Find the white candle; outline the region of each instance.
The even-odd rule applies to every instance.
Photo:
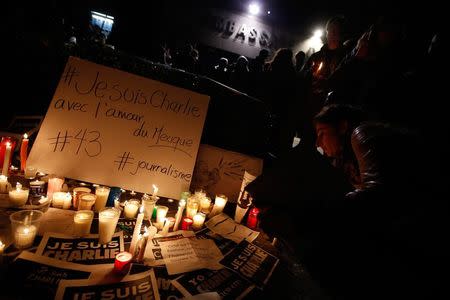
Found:
[[[148,241],[149,235],[149,233],[147,227],[145,227],[145,232],[142,236],[140,233],[139,238],[139,247],[137,256],[137,260],[138,262],[142,262],[144,257],[145,249]]]
[[[79,203],[79,196],[84,193],[91,193],[91,189],[86,187],[75,187],[72,192],[73,192],[73,205],[76,209],[78,207]]]
[[[9,163],[11,154],[11,143],[9,142],[6,143],[5,154],[3,164],[2,175],[7,176],[8,174]]]
[[[220,214],[223,210],[226,204],[228,199],[227,198],[225,195],[217,195],[215,199],[214,207],[209,215],[209,218],[211,218],[215,216],[216,215]]]
[[[159,229],[161,229],[164,223],[163,223],[168,211],[168,207],[166,206],[158,206],[156,214],[156,227]]]
[[[120,211],[115,208],[110,207],[102,209],[99,213],[99,244],[105,244],[111,241],[113,235],[115,231],[118,220],[120,216]]]
[[[159,198],[157,196],[156,198],[152,196],[151,198],[148,194],[144,194],[142,197],[142,204],[144,208],[144,217],[150,221],[151,223],[153,212],[155,205]]]
[[[0,175],[0,193],[7,193],[8,191],[8,181],[6,176],[4,175]]]
[[[180,224],[180,222],[182,218],[183,212],[186,205],[186,201],[183,199],[182,198],[179,202],[178,210],[176,216],[176,218],[174,226],[173,231],[177,231]]]
[[[193,222],[192,227],[194,230],[198,230],[202,228],[206,217],[207,216],[203,213],[197,213],[193,218]]]
[[[96,200],[97,196],[94,194],[89,193],[85,193],[78,196],[78,210],[91,210]]]
[[[37,168],[29,166],[28,165],[25,169],[24,174],[25,177],[29,179],[31,179],[35,177],[37,172]]]
[[[97,198],[95,202],[95,211],[97,212],[99,211],[106,206],[106,203],[109,195],[110,189],[111,188],[105,187],[97,187],[96,190],[96,194]]]
[[[191,218],[191,220],[196,213],[197,213],[199,205],[199,201],[197,197],[195,195],[188,198],[186,209],[186,217]]]
[[[19,225],[16,229],[14,235],[15,244],[16,248],[22,249],[31,247],[33,244],[37,231],[37,227],[33,225]]]
[[[9,191],[9,194],[10,204],[16,207],[24,206],[28,199],[29,194],[29,190],[25,188],[22,188],[22,185],[18,182],[17,181],[16,188],[17,189]]]
[[[87,210],[80,210],[82,211],[77,211],[74,216],[74,236],[81,237],[85,236],[89,234],[92,222],[94,215],[93,211]]]
[[[170,226],[170,220],[167,218],[165,218],[164,221],[164,225],[162,229],[161,234],[162,236],[166,236],[168,234]]]
[[[52,177],[48,179],[47,194],[47,198],[52,199],[53,199],[53,193],[61,191],[64,182],[64,178]]]
[[[124,217],[128,219],[132,219],[135,218],[140,206],[140,205],[139,201],[135,200],[130,200],[125,203],[124,212]]]
[[[53,192],[52,206],[57,208],[68,209],[71,207],[71,203],[72,197],[70,193],[60,192],[55,192],[54,194]]]
[[[200,201],[200,211],[206,214],[209,213],[210,208],[211,204],[211,200],[210,198],[205,196],[206,197],[201,198]]]
[[[129,250],[130,253],[134,255],[135,249],[136,251],[136,246],[138,241],[141,228],[144,216],[143,209],[143,208],[141,205],[140,212],[139,214],[138,214],[131,242]]]

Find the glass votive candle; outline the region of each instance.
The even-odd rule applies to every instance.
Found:
[[[193,221],[192,219],[186,217],[182,219],[181,229],[184,230],[191,230],[191,228]]]
[[[23,210],[14,213],[10,215],[11,227],[15,247],[19,249],[23,249],[31,247],[33,245],[35,237],[38,231],[40,223],[40,220],[43,214],[43,212],[36,210]]]
[[[30,181],[30,196],[34,198],[40,198],[41,196],[45,196],[45,182],[41,180],[37,180],[37,179],[34,181]]]
[[[16,184],[16,188],[9,191],[9,201],[11,205],[15,207],[19,207],[25,205],[28,199],[29,193],[29,189],[25,188],[23,188],[21,184],[19,182]]]
[[[95,202],[95,211],[98,212],[106,206],[106,203],[110,192],[110,188],[108,187],[102,187],[100,186],[96,188],[96,192],[95,193],[97,197],[96,201]]]
[[[156,218],[156,227],[159,229],[161,229],[164,224],[164,221],[166,217],[168,211],[168,207],[166,206],[161,206],[161,205],[157,207]]]
[[[222,213],[223,210],[227,202],[228,198],[224,195],[217,195],[215,199],[215,202],[212,210],[210,214],[209,213],[209,218],[211,218],[221,213]]]
[[[206,191],[204,189],[200,188],[198,189],[196,189],[194,194],[198,199],[202,199],[202,198],[206,197]]]
[[[29,166],[27,166],[24,171],[24,177],[28,179],[32,179],[36,177],[37,169],[37,168]]]
[[[194,196],[192,196],[188,198],[188,199],[186,207],[186,217],[192,219],[195,214],[197,213],[199,205],[199,200]]]
[[[209,213],[211,204],[211,198],[204,196],[206,197],[201,198],[200,201],[200,212],[205,213],[205,214]]]
[[[192,229],[195,230],[200,230],[202,228],[205,221],[206,215],[203,213],[199,213],[195,214],[192,221],[193,221],[192,225]]]
[[[191,195],[192,194],[188,191],[183,191],[185,192],[182,192],[180,196],[180,200],[184,199],[186,202],[187,200]]]
[[[48,178],[47,193],[47,198],[52,199],[53,199],[53,193],[61,191],[64,183],[65,178],[61,178],[54,175],[52,175]]]
[[[136,218],[140,205],[140,201],[136,199],[132,199],[130,200],[125,202],[124,211],[124,217],[127,219],[131,219]]]
[[[71,207],[72,197],[70,193],[62,192],[55,192],[54,194],[53,192],[52,206],[56,208],[68,209]]]
[[[113,235],[115,231],[120,214],[120,210],[112,207],[107,207],[100,210],[99,215],[99,244],[105,244],[111,241]]]
[[[79,196],[84,193],[91,193],[91,189],[86,187],[76,187],[72,190],[73,198],[73,205],[76,209],[78,206],[79,200]]]
[[[144,217],[148,220],[150,221],[152,217],[155,206],[159,198],[160,197],[152,197],[146,194],[144,194],[141,199],[142,199],[142,203],[144,210]]]
[[[78,196],[78,210],[92,210],[92,208],[95,202],[96,202],[97,196],[94,194],[88,193],[84,193]]]
[[[117,254],[115,258],[114,267],[114,271],[119,273],[122,274],[127,274],[130,268],[133,256],[131,253],[127,252],[124,251]]]
[[[92,222],[94,216],[94,212],[90,210],[80,210],[75,213],[74,218],[74,236],[78,237],[82,237],[88,235],[90,232],[90,230]]]

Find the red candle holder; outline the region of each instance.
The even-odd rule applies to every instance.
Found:
[[[186,217],[182,219],[181,229],[184,230],[191,230],[192,224],[193,224],[193,220],[189,218]]]
[[[258,223],[258,216],[259,212],[260,212],[258,208],[255,207],[250,210],[247,220],[247,227],[248,227],[252,229],[256,228]]]
[[[115,259],[114,266],[114,271],[119,273],[122,274],[127,274],[131,265],[131,263],[133,256],[131,253],[125,251],[118,254],[117,254]]]

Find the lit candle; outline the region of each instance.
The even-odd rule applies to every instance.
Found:
[[[211,204],[211,200],[210,198],[205,196],[206,197],[201,198],[200,201],[200,211],[206,214],[209,213]]]
[[[45,182],[40,180],[30,181],[30,195],[35,198],[39,198],[44,195],[45,186]]]
[[[3,164],[2,175],[7,176],[8,174],[9,165],[11,153],[11,143],[9,142],[7,142],[6,145],[4,159]]]
[[[168,207],[166,206],[158,206],[157,211],[156,220],[156,224],[155,224],[158,229],[161,229],[163,225],[164,220],[166,217],[168,211]]]
[[[4,175],[0,175],[0,193],[7,193],[8,191],[8,180],[7,180],[8,178]]]
[[[60,192],[55,192],[54,194],[53,192],[52,206],[57,208],[68,209],[71,207],[71,203],[72,197],[70,193]]]
[[[209,215],[209,218],[211,218],[215,216],[216,215],[220,214],[223,210],[226,204],[228,199],[227,198],[225,195],[217,195],[215,199],[214,207]]]
[[[195,214],[197,213],[199,205],[199,201],[195,195],[188,198],[186,209],[186,215],[187,217],[192,219]]]
[[[33,225],[20,225],[16,228],[14,236],[15,244],[16,248],[21,249],[23,249],[28,248],[32,246],[37,232],[37,227]]]
[[[143,235],[140,234],[139,237],[137,260],[138,262],[142,262],[144,257],[145,249],[148,241],[149,235],[149,233],[147,227],[145,227],[145,231]]]
[[[109,195],[110,189],[111,188],[105,187],[97,187],[96,190],[95,195],[96,193],[97,198],[95,202],[95,211],[97,212],[104,208],[106,205],[107,200]]]
[[[134,255],[136,247],[139,237],[144,216],[143,209],[143,207],[141,206],[139,214],[138,214],[131,242],[129,250],[129,252],[133,254]]]
[[[88,193],[84,193],[78,196],[78,210],[91,210],[95,202],[97,197],[95,194]]]
[[[159,190],[157,186],[154,184],[153,185],[153,192],[152,196],[155,197],[157,197],[158,190]]]
[[[10,204],[16,207],[18,207],[22,206],[27,202],[29,194],[29,190],[26,188],[22,188],[22,185],[18,182],[17,182],[15,190],[10,190],[9,193]]]
[[[253,229],[257,227],[258,219],[259,209],[255,207],[250,210],[247,220],[247,227]]]
[[[161,231],[161,235],[164,236],[166,236],[168,234],[170,226],[170,220],[167,218],[165,218],[164,221],[164,225]]]
[[[141,199],[142,200],[142,204],[144,208],[144,217],[151,222],[152,214],[153,216],[153,211],[155,207],[155,205],[159,198],[157,197],[155,198],[150,196],[146,194],[144,194]]]
[[[202,199],[202,198],[206,197],[206,191],[202,189],[196,189],[194,194],[198,199]]]
[[[29,140],[28,139],[28,135],[25,133],[23,136],[23,137],[20,150],[20,157],[21,167],[21,171],[24,171],[26,166],[27,157],[28,151],[28,144]]]
[[[104,208],[99,212],[99,244],[105,244],[111,241],[113,235],[115,231],[118,220],[120,216],[120,210],[115,208],[110,207]]]
[[[128,273],[131,263],[133,256],[131,253],[123,251],[116,255],[114,265],[114,271],[120,273],[124,275]]]
[[[73,192],[73,205],[76,209],[78,207],[79,203],[79,198],[81,194],[86,193],[91,193],[91,189],[86,187],[75,187],[72,192]]]
[[[37,168],[29,166],[26,166],[24,173],[24,176],[29,179],[35,178],[36,177],[37,169]]]
[[[200,230],[203,226],[206,216],[204,213],[198,213],[194,216],[193,221],[192,228],[195,230]]]
[[[184,218],[183,218],[181,226],[182,231],[183,230],[190,230],[193,222],[192,219],[186,217]]]
[[[85,236],[89,234],[92,222],[94,215],[93,211],[87,210],[80,210],[82,211],[77,211],[74,216],[74,236],[81,237]]]
[[[47,194],[47,198],[52,199],[53,199],[53,193],[61,191],[64,182],[64,178],[59,178],[53,175],[48,179]]]
[[[124,212],[124,217],[128,219],[132,219],[135,218],[140,206],[140,202],[137,200],[130,200],[125,203]]]
[[[180,224],[181,219],[183,214],[184,209],[186,205],[186,200],[182,199],[179,201],[178,210],[176,216],[175,222],[174,224],[173,231],[177,231]]]

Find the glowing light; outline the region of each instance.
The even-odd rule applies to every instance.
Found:
[[[268,9],[267,14],[270,15],[271,13],[270,9],[269,11]]]
[[[255,15],[259,14],[260,10],[260,6],[256,3],[251,3],[248,8],[249,9],[249,13],[253,15]]]
[[[315,29],[314,36],[315,38],[319,38],[322,37],[323,33],[323,30],[319,29],[317,29],[316,31]]]

